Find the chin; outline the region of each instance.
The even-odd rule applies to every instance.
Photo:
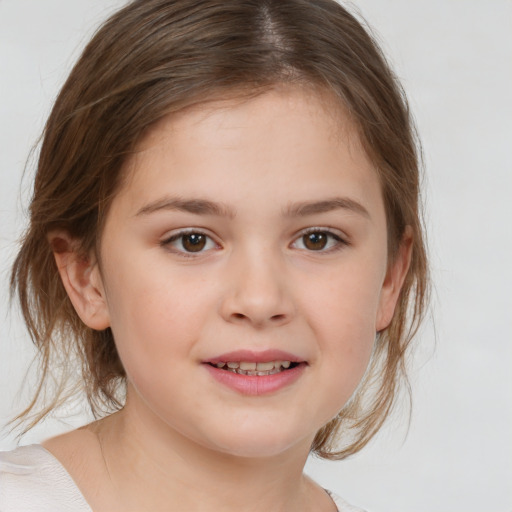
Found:
[[[305,458],[309,452],[310,447],[314,437],[314,434],[308,436],[301,432],[299,433],[295,430],[281,430],[274,425],[270,427],[264,427],[253,424],[253,428],[239,429],[235,432],[230,429],[216,438],[210,446],[216,451],[224,453],[231,456],[245,458],[269,458],[281,456],[286,453],[292,451],[303,451]]]

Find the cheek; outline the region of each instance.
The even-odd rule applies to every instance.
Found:
[[[304,295],[303,309],[307,311],[308,324],[318,342],[319,356],[326,370],[326,379],[330,392],[340,400],[340,407],[349,399],[365,372],[373,350],[376,334],[376,322],[380,293],[380,273],[368,271],[369,266],[363,264],[352,266],[345,271],[339,269],[325,278],[324,286],[310,287]]]
[[[179,281],[169,279],[158,272],[141,272],[140,267],[137,271],[126,268],[116,279],[112,279],[107,292],[112,330],[118,351],[130,380],[137,381],[148,379],[163,367],[163,376],[169,369],[173,360],[183,357],[188,353],[198,335],[200,307],[191,305],[194,295],[183,290]],[[131,276],[124,279],[120,276]]]
[[[302,305],[303,309],[309,312],[311,323],[317,325],[319,329],[330,331],[330,337],[338,337],[352,333],[348,338],[374,337],[376,332],[376,321],[379,308],[383,272],[362,260],[355,264],[335,269],[331,272],[327,273],[317,280],[312,280],[303,294],[304,299]]]

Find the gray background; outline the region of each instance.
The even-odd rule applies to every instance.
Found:
[[[512,512],[512,298],[512,200],[512,0],[362,0],[353,3],[375,28],[408,93],[423,139],[427,171],[425,186],[429,240],[435,285],[431,319],[419,335],[413,366],[414,409],[408,436],[406,421],[397,416],[362,453],[348,461],[333,463],[310,460],[307,467],[312,476],[353,503],[375,512]],[[123,2],[119,0],[0,0],[0,422],[5,422],[22,403],[24,394],[18,391],[32,356],[31,347],[17,315],[8,309],[7,274],[23,222],[29,179],[20,187],[22,171],[31,146],[36,141],[57,91],[75,59],[99,22]],[[25,444],[86,421],[76,406],[65,421],[51,420],[24,438]],[[6,428],[1,430],[0,449],[12,448],[16,441]]]

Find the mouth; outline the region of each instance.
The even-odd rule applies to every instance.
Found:
[[[204,366],[215,380],[239,393],[253,396],[271,394],[292,385],[304,374],[305,368],[309,366],[308,362],[299,357],[289,353],[277,350],[268,350],[261,352],[255,352],[247,350],[240,350],[203,361]]]
[[[276,360],[267,362],[235,361],[209,363],[212,367],[241,375],[252,376],[265,376],[274,375],[297,367],[300,363],[287,360]]]

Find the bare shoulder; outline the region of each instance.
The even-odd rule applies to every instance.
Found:
[[[304,474],[304,481],[306,485],[307,493],[307,498],[310,510],[330,512],[338,512],[337,506],[334,500],[326,490],[308,476]]]
[[[42,443],[42,446],[58,460],[69,474],[86,500],[93,510],[104,510],[103,504],[113,500],[108,471],[104,461],[101,445],[98,440],[97,431],[101,420],[75,430],[49,439]]]
[[[72,431],[49,439],[43,442],[42,446],[58,459],[61,463],[70,473],[90,464],[94,464],[95,459],[101,456],[101,449],[95,433],[94,423]]]

